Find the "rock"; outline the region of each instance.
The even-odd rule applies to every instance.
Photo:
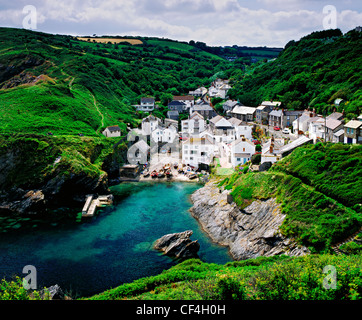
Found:
[[[179,233],[169,234],[157,240],[154,245],[154,248],[163,252],[167,255],[182,259],[197,258],[198,256],[197,254],[200,248],[200,244],[196,241],[192,241],[190,238],[194,231],[184,231],[186,232]]]
[[[41,291],[41,295],[44,299],[48,295],[51,300],[64,300],[65,298],[65,296],[62,290],[59,285],[55,284],[57,285],[52,286]]]
[[[261,256],[270,256],[282,254],[293,256],[299,256],[307,254],[310,251],[304,247],[300,247],[291,239],[287,239],[281,235],[279,228],[283,223],[286,216],[281,213],[280,205],[276,203],[276,199],[270,199],[266,201],[255,201],[242,211],[238,207],[235,203],[230,201],[229,192],[226,191],[220,194],[219,189],[213,182],[209,182],[203,188],[196,191],[191,198],[194,204],[190,211],[193,216],[199,221],[205,231],[208,233],[212,240],[221,245],[229,247],[231,254],[235,260],[242,260],[254,258]]]
[[[42,211],[46,205],[46,200],[42,190],[30,190],[20,199],[22,200],[14,201],[13,201],[7,204],[9,211],[12,212],[20,214],[25,214],[23,213],[32,214],[37,213]]]

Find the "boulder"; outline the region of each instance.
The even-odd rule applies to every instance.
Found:
[[[155,249],[163,252],[167,255],[178,258],[182,259],[197,258],[198,256],[198,252],[200,248],[200,244],[196,241],[192,241],[190,238],[194,231],[184,231],[186,232],[170,234],[164,236],[156,241],[154,245]]]
[[[65,298],[64,292],[62,290],[59,285],[55,284],[57,285],[52,286],[41,291],[41,295],[43,298],[49,296],[49,299],[52,300],[64,300]]]

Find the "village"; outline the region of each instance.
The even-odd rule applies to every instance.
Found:
[[[140,180],[169,179],[181,181],[192,181],[199,177],[208,175],[213,167],[216,175],[228,175],[237,170],[265,171],[269,169],[272,165],[288,155],[295,149],[306,144],[316,143],[320,141],[336,143],[355,144],[362,144],[362,114],[356,120],[346,121],[344,113],[334,112],[327,116],[318,115],[314,110],[294,111],[282,109],[280,101],[264,101],[256,108],[245,106],[239,102],[228,99],[228,92],[231,88],[228,80],[216,79],[209,88],[201,87],[184,96],[174,96],[168,107],[167,117],[163,120],[151,114],[157,107],[155,99],[151,97],[142,98],[139,105],[134,106],[136,110],[149,114],[142,121],[140,128],[134,129],[129,128],[128,140],[129,144],[128,159],[129,163],[121,169],[121,175],[126,178],[139,178]],[[121,129],[116,125],[105,129],[103,133],[108,138],[121,137]],[[217,97],[224,101],[222,115],[217,113],[210,100]],[[335,101],[337,106],[341,101]]]

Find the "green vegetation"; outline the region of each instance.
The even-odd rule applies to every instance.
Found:
[[[176,42],[157,40],[144,41],[142,45],[99,43],[80,41],[73,37],[47,34],[18,29],[0,28],[0,64],[4,66],[0,68],[0,133],[31,133],[46,134],[50,132],[56,135],[76,135],[80,133],[87,136],[99,136],[105,127],[118,124],[125,134],[127,125],[137,126],[142,115],[136,113],[132,105],[138,104],[142,96],[153,96],[166,105],[172,95],[185,94],[201,85],[206,85],[215,74],[230,67],[231,63],[215,55],[202,51],[192,52],[192,46]]]
[[[2,165],[7,169],[2,172],[0,179],[0,190],[9,190],[14,187],[19,187],[24,189],[41,187],[56,177],[65,180],[77,176],[96,181],[107,171],[110,171],[111,164],[114,158],[121,163],[126,147],[124,143],[114,144],[116,141],[95,137],[61,136],[53,137],[38,135],[6,135],[0,136],[0,157]],[[69,185],[68,193],[72,191]]]
[[[232,196],[240,208],[244,208],[257,199],[265,200],[274,197],[281,203],[282,213],[287,216],[281,228],[281,232],[288,237],[295,238],[299,243],[309,247],[313,251],[322,252],[329,251],[331,246],[344,240],[359,230],[362,225],[361,207],[358,202],[361,198],[361,173],[362,167],[361,154],[361,146],[337,145],[328,144],[326,145],[318,144],[301,147],[283,160],[276,164],[267,173],[249,173],[245,175],[234,174],[221,182],[220,186],[224,185],[226,189],[232,190]]]
[[[307,184],[312,186],[322,193],[353,209],[358,212],[362,213],[361,203],[362,195],[362,145],[325,144],[319,143],[315,145],[309,145],[295,150],[290,156],[275,164],[273,171],[283,172],[297,177]]]
[[[360,299],[362,291],[362,272],[361,267],[362,255],[347,256],[311,255],[306,257],[292,258],[284,256],[268,258],[263,257],[256,259],[229,263],[225,265],[207,264],[195,259],[188,260],[154,277],[140,279],[132,283],[122,285],[90,298],[94,300],[119,300],[124,299],[147,300],[353,300]],[[335,266],[337,270],[337,289],[326,290],[323,285],[327,274],[322,272],[327,265]]]
[[[315,108],[318,113],[331,113],[336,106],[338,112],[345,110],[348,119],[358,116],[362,112],[361,108],[362,96],[361,88],[362,82],[362,34],[353,30],[343,35],[339,29],[315,32],[299,41],[290,41],[276,60],[267,62],[262,61],[249,67],[245,73],[236,70],[231,76],[234,80],[235,88],[230,92],[231,98],[237,98],[246,105],[256,106],[264,100],[277,100],[283,103],[284,108],[293,109]],[[344,100],[340,105],[334,105],[334,101],[339,98]]]

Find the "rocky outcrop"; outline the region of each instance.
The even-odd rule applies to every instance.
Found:
[[[196,241],[192,241],[190,238],[194,231],[185,231],[185,232],[166,235],[155,242],[154,247],[155,249],[163,252],[167,255],[178,258],[182,259],[197,258],[198,256],[197,254],[200,248],[200,244]]]
[[[295,241],[286,238],[278,231],[286,216],[282,214],[280,208],[275,199],[270,199],[266,201],[255,201],[245,209],[241,211],[235,203],[228,201],[230,192],[226,190],[222,192],[213,182],[209,182],[204,188],[200,189],[193,194],[191,198],[194,204],[190,211],[194,217],[198,220],[203,228],[215,242],[221,245],[228,246],[231,254],[235,260],[242,260],[254,258],[261,256],[272,256],[282,254],[293,256],[300,256],[308,253],[308,249],[304,247],[299,247]]]
[[[42,299],[57,300],[65,300],[66,297],[63,291],[59,285],[55,285],[48,288],[46,288],[40,291],[40,296],[41,294]]]

